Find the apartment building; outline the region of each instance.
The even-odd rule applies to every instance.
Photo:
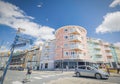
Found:
[[[38,69],[43,70],[53,70],[54,68],[54,63],[55,49],[55,40],[49,40],[47,41],[43,44],[42,49],[40,61],[40,68]]]
[[[103,47],[100,45],[102,45],[101,41],[99,39],[87,38],[87,43],[88,51],[88,55],[89,55],[92,62],[97,63],[102,63],[107,61],[107,58],[105,57],[103,57],[102,53],[103,55],[103,49],[102,51]]]
[[[120,64],[120,48],[114,46],[114,45],[99,39],[97,39],[86,37],[87,33],[87,32],[84,27],[71,25],[69,26],[64,26],[55,31],[55,35],[56,39],[52,40],[49,40],[45,42],[42,48],[42,51],[40,61],[40,69],[46,70],[61,69],[67,69],[65,68],[73,69],[77,66],[86,64],[95,63],[102,65],[100,64],[104,64],[102,63],[108,64],[112,67],[116,67],[119,62]]]
[[[118,57],[119,59],[120,49],[120,48],[114,46],[114,45],[107,42],[105,42],[99,39],[89,38],[87,38],[88,51],[88,55],[92,58],[89,58],[93,61],[92,62],[99,64],[105,63],[110,64],[111,67],[117,67],[117,64],[119,63],[118,59],[119,61]]]
[[[115,48],[115,49],[117,57],[116,56],[117,60],[117,61],[120,65],[120,48],[118,47]]]
[[[70,25],[72,26],[64,26],[60,28],[55,32],[56,40],[56,47],[55,52],[56,54],[54,58],[55,62],[55,68],[66,68],[68,65],[69,69],[74,69],[75,67],[75,66],[84,64],[84,61],[88,61],[90,59],[87,52],[87,41],[86,37],[87,31],[85,30],[86,29],[80,26],[76,26],[72,25],[74,26]]]

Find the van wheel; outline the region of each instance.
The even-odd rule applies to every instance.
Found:
[[[80,73],[78,71],[76,74],[77,77],[80,77]]]
[[[102,78],[100,74],[98,73],[96,73],[95,76],[96,79],[101,79]]]

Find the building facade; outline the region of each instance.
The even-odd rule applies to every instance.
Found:
[[[118,47],[115,48],[116,54],[117,55],[116,58],[118,63],[120,64],[120,48]]]
[[[107,42],[105,42],[99,39],[88,38],[87,40],[88,50],[88,54],[91,58],[89,59],[93,60],[91,61],[98,64],[109,63],[110,63],[111,67],[113,67],[112,64],[114,61],[113,55],[114,55],[112,51],[113,51],[111,48],[111,44],[110,44]]]
[[[73,69],[77,66],[87,64],[100,64],[98,65],[105,64],[109,64],[111,68],[112,67],[117,67],[118,63],[120,63],[120,48],[114,46],[114,45],[99,39],[90,38],[86,37],[87,33],[87,32],[84,27],[71,25],[69,26],[64,26],[55,31],[55,35],[56,39],[54,40],[50,40],[45,42],[42,48],[42,51],[40,63],[40,69],[46,70],[61,69]]]
[[[55,68],[64,68],[64,70],[67,66],[70,69],[74,69],[75,67],[75,66],[84,64],[83,63],[83,61],[88,61],[89,59],[89,57],[87,51],[87,41],[86,36],[87,32],[83,27],[79,26],[65,26],[60,28],[56,31],[55,35],[56,37],[56,46],[55,53],[56,53],[54,58],[55,62]]]
[[[55,40],[49,40],[45,42],[42,47],[42,51],[40,61],[40,65],[39,69],[42,70],[53,70],[54,68],[54,63],[55,49]]]
[[[5,52],[1,51],[3,52],[0,51],[0,68],[3,67],[5,67],[8,60],[9,59],[10,51],[3,51]]]

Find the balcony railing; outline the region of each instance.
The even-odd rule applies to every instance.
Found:
[[[97,62],[103,62],[104,61],[103,58],[98,58],[94,60]]]
[[[75,34],[80,34],[81,33],[79,29],[77,28],[72,28],[70,31],[70,33]]]
[[[97,49],[101,49],[101,47],[100,46],[96,46],[93,48]]]
[[[83,57],[85,55],[81,54],[75,54],[71,55],[71,58],[74,59],[79,59]]]
[[[81,44],[75,44],[77,45],[73,45],[72,44],[71,49],[79,50],[83,50],[83,46],[79,45]]]
[[[94,43],[99,43],[99,40],[93,40]]]
[[[112,49],[108,48],[105,48],[106,51],[110,51]]]
[[[107,53],[106,56],[110,56],[111,58],[112,54],[111,53]]]
[[[96,55],[102,55],[102,53],[100,52],[95,52]]]
[[[72,36],[74,37],[70,37],[70,41],[80,41],[78,42],[82,41],[81,37],[77,35]]]
[[[104,44],[105,46],[109,46],[110,44],[106,42]]]

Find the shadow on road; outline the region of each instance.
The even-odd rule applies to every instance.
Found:
[[[100,79],[97,79],[94,77],[83,76],[77,77],[78,76],[73,76],[71,77],[81,78],[92,79],[101,80],[105,80],[107,79],[102,79],[104,78]]]

